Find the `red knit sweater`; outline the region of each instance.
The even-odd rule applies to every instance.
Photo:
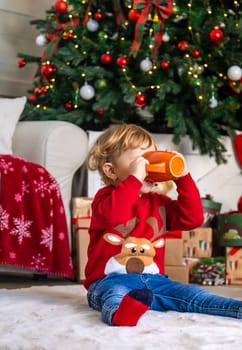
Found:
[[[154,193],[140,194],[142,183],[132,175],[123,181],[119,183],[117,187],[107,186],[98,191],[92,203],[92,214],[91,223],[89,231],[90,237],[90,241],[88,251],[88,260],[85,271],[86,277],[84,284],[87,290],[91,283],[104,276],[112,272],[123,273],[164,273],[164,260],[165,240],[164,230],[190,230],[199,227],[203,222],[203,211],[199,192],[190,174],[180,178],[176,181],[178,196],[176,201],[167,196]]]

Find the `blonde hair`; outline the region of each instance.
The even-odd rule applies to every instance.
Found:
[[[156,142],[152,135],[148,131],[141,127],[137,125],[133,124],[121,124],[119,125],[112,125],[101,134],[94,143],[88,153],[86,160],[86,164],[88,169],[93,171],[97,170],[99,173],[103,182],[107,185],[112,184],[112,180],[105,175],[103,171],[103,165],[107,162],[115,163],[115,159],[121,155],[125,151],[129,149],[133,149],[138,147],[141,145],[146,144],[148,148],[152,146],[157,147]]]

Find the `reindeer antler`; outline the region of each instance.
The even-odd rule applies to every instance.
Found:
[[[154,233],[153,238],[154,239],[164,233],[166,226],[165,211],[164,207],[159,207],[159,212],[161,217],[163,221],[163,225],[161,229],[159,229],[157,218],[152,216],[148,218],[147,217],[146,223],[150,225],[153,229]]]
[[[160,216],[163,222],[163,225],[161,229],[159,229],[157,218],[152,216],[146,219],[146,223],[152,227],[154,233],[153,238],[154,239],[162,234],[163,234],[166,229],[166,224],[165,209],[162,205],[159,209]],[[129,220],[128,220],[126,224],[120,224],[113,228],[118,231],[117,232],[121,233],[125,238],[129,236],[130,232],[136,227],[140,220],[136,217],[134,217]]]
[[[127,237],[132,230],[134,229],[138,222],[139,221],[137,217],[135,217],[131,219],[125,224],[120,224],[115,227],[115,229],[119,232],[125,237]]]

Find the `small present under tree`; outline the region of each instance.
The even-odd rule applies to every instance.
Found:
[[[18,64],[21,69],[27,64],[36,63],[36,71],[33,84],[24,113],[24,120],[41,120],[56,119],[69,121],[85,129],[101,130],[112,123],[136,123],[153,132],[160,133],[168,132],[174,134],[173,143],[179,143],[182,137],[188,133],[192,141],[193,147],[199,149],[200,153],[215,157],[217,164],[225,161],[224,152],[226,151],[221,140],[221,135],[230,135],[235,130],[242,130],[241,106],[242,72],[240,65],[242,61],[241,40],[241,9],[239,1],[207,0],[181,0],[176,2],[161,0],[82,0],[56,0],[47,12],[44,20],[35,20],[30,23],[40,31],[35,43],[43,48],[42,57],[36,57],[20,52]]]

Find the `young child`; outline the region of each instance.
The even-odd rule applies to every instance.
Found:
[[[242,301],[222,297],[212,294],[196,285],[183,284],[169,279],[164,273],[165,230],[190,230],[201,226],[203,222],[203,213],[199,192],[186,166],[182,176],[175,180],[178,194],[177,200],[173,200],[167,196],[149,192],[145,179],[147,175],[146,170],[147,161],[143,156],[144,152],[157,150],[156,143],[151,134],[137,125],[123,125],[110,127],[100,135],[89,152],[87,159],[87,165],[90,170],[98,170],[105,185],[99,190],[94,198],[92,206],[92,217],[89,231],[90,237],[90,242],[88,250],[88,261],[85,269],[86,277],[84,284],[88,291],[88,300],[90,307],[101,312],[102,320],[109,325],[120,326],[135,326],[143,314],[148,310],[190,312],[203,313],[238,318],[242,318]]]

